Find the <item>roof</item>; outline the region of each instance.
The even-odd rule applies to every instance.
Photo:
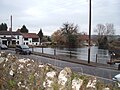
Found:
[[[35,33],[22,33],[23,37],[26,38],[39,38],[39,36]]]
[[[13,37],[0,37],[2,39],[7,39],[9,41],[17,38]]]
[[[1,37],[1,39],[17,39],[14,37]]]
[[[21,35],[21,33],[20,32],[16,32],[6,31],[0,31],[0,35]]]

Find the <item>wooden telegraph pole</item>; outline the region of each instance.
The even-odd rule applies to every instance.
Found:
[[[88,54],[88,63],[90,63],[90,50],[91,38],[91,0],[89,0],[89,41]]]

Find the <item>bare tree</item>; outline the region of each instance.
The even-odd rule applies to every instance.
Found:
[[[108,35],[113,35],[115,32],[114,25],[112,24],[106,23],[108,24],[103,25],[105,24],[97,24],[96,29],[95,27],[94,32],[96,32],[99,36]]]
[[[108,24],[107,22],[106,27],[106,35],[114,35],[115,33],[114,25],[112,24]]]
[[[106,23],[108,24],[103,25],[105,24],[97,24],[96,28],[94,29],[94,33],[95,31],[98,35],[98,44],[99,48],[104,48],[102,47],[106,48],[108,44],[108,37],[107,39],[108,35],[113,35],[115,32],[114,25],[112,24]]]

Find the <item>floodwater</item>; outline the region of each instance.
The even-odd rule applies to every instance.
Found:
[[[72,49],[66,48],[55,48],[57,49],[53,48],[43,48],[43,53],[52,54],[53,56],[55,51],[56,51],[56,55],[58,55],[70,57],[70,51],[71,53],[72,58],[76,58],[82,60],[86,60],[87,62],[88,58],[88,47],[83,47],[85,48],[70,48]],[[107,50],[102,49],[98,49],[98,47],[97,46],[93,46],[91,47],[90,48],[90,52],[91,50],[90,55],[90,59],[92,62],[96,62],[96,60],[99,64],[100,63],[106,64],[110,59],[109,51]],[[41,52],[42,54],[42,48],[34,48],[33,50],[37,52]]]

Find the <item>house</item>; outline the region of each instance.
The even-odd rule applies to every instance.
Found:
[[[10,31],[0,31],[0,44],[4,44],[8,46],[9,45],[18,45],[22,44],[29,45],[39,45],[39,40],[40,40],[38,35],[35,33],[21,33],[17,31],[18,32]]]
[[[22,38],[23,38],[22,34],[18,32],[4,31],[0,31],[0,44],[10,45],[11,43],[11,45],[16,44],[23,44],[23,42]]]
[[[35,33],[21,33],[23,36],[23,44],[28,45],[39,45],[40,41],[39,36]]]

